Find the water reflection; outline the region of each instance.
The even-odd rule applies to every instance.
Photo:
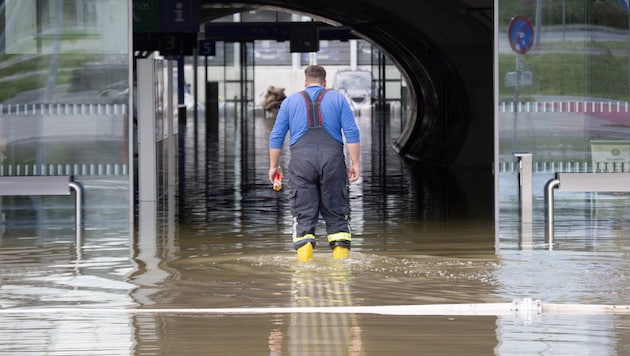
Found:
[[[362,352],[361,335],[361,328],[358,324],[356,315],[343,313],[331,314],[315,314],[291,313],[288,318],[288,337],[286,341],[289,354],[346,355],[358,355]],[[350,289],[352,275],[350,271],[339,264],[329,262],[322,268],[314,268],[312,264],[298,265],[291,281],[291,307],[311,307],[350,306],[354,304]]]

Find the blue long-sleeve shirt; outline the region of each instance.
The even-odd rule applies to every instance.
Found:
[[[287,131],[290,133],[290,145],[296,143],[306,132],[308,128],[308,121],[307,108],[304,97],[299,93],[294,93],[286,98],[282,103],[269,139],[269,147],[278,149],[282,148]],[[323,126],[330,135],[342,144],[344,135],[346,143],[356,143],[360,142],[360,134],[351,109],[343,95],[335,91],[331,90],[324,96],[320,105],[323,121]],[[323,89],[321,86],[310,86],[305,89],[314,101],[319,91]]]

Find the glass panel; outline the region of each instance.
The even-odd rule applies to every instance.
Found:
[[[358,47],[357,55],[358,65],[370,65],[372,57],[372,51],[377,52],[378,50],[372,46],[370,42],[363,40],[357,40],[357,49]]]
[[[624,1],[589,1],[585,0],[535,1],[499,0],[498,56],[499,72],[499,103],[498,112],[499,142],[500,216],[504,220],[516,219],[514,212],[518,211],[518,190],[515,152],[533,153],[534,222],[544,220],[544,185],[558,172],[630,172],[630,111],[628,101],[630,94],[630,52],[629,13]]]
[[[333,40],[320,40],[319,51],[315,53],[301,53],[301,63],[306,64],[333,65],[350,66],[350,46],[349,41]]]
[[[242,23],[243,22],[274,22],[291,21],[291,14],[284,12],[279,12],[263,10],[253,10],[249,11],[240,13]]]
[[[6,0],[0,11],[2,38],[5,38],[0,57],[0,175],[74,175],[85,187],[86,225],[95,209],[113,208],[114,216],[106,221],[120,224],[120,219],[128,220],[128,106],[129,84],[127,0],[100,1],[96,0]],[[92,190],[92,185],[100,188]]]
[[[261,40],[256,40],[254,43],[254,54],[255,64],[258,66],[276,66],[281,65],[286,66],[290,66],[292,62],[292,56],[290,52],[290,45],[289,41]]]

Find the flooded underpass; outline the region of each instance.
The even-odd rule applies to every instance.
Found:
[[[155,221],[141,222],[137,233],[119,224],[116,208],[97,228],[87,228],[78,236],[71,226],[53,224],[38,229],[12,228],[0,239],[0,354],[99,355],[263,355],[331,355],[436,354],[496,355],[533,354],[613,355],[630,353],[630,317],[628,312],[630,268],[626,238],[629,227],[627,200],[615,198],[599,201],[595,218],[584,217],[584,207],[593,212],[592,202],[579,193],[566,198],[577,204],[559,206],[555,245],[549,248],[542,223],[531,224],[527,235],[516,217],[513,193],[502,194],[503,217],[496,228],[492,221],[440,220],[438,198],[418,198],[431,192],[417,190],[405,165],[391,148],[391,139],[400,132],[395,119],[388,123],[385,133],[377,115],[366,112],[358,117],[362,134],[362,179],[351,187],[353,246],[349,259],[336,261],[324,240],[319,243],[311,261],[299,264],[290,243],[291,227],[286,189],[275,193],[266,179],[268,164],[266,140],[271,120],[257,116],[247,142],[241,142],[241,127],[226,119],[219,128],[219,137],[206,139],[202,122],[187,125],[184,195],[179,197],[179,212],[164,203]],[[515,174],[500,172],[500,189],[515,191]],[[244,148],[256,155],[239,155]]]

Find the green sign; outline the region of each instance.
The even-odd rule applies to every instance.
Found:
[[[133,0],[133,28],[134,32],[160,32],[160,0]]]

